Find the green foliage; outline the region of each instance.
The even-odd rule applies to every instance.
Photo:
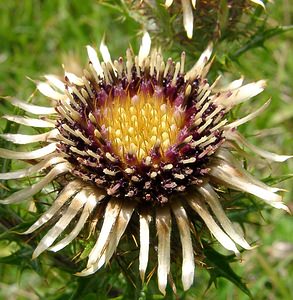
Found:
[[[217,278],[222,277],[226,278],[227,279],[233,283],[241,290],[251,298],[252,298],[252,296],[249,290],[245,284],[242,281],[241,277],[237,276],[231,267],[229,263],[235,261],[235,260],[234,256],[225,256],[217,252],[213,249],[209,247],[205,247],[205,248],[204,252],[206,256],[206,263],[212,267],[208,270],[210,274],[210,280],[209,284],[210,286],[213,282],[217,287]]]

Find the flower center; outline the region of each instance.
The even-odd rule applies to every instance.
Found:
[[[153,96],[141,92],[132,97],[115,98],[107,102],[101,107],[100,118],[99,122],[106,132],[107,138],[111,143],[114,150],[122,159],[129,153],[136,155],[137,159],[140,160],[149,155],[153,148],[158,146],[163,157],[169,147],[176,143],[180,129],[181,129],[184,121],[184,113],[174,106],[168,101],[162,97]]]

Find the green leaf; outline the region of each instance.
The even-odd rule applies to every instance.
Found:
[[[238,275],[234,272],[230,266],[230,262],[234,261],[235,257],[230,255],[231,256],[226,256],[219,253],[212,248],[207,245],[204,245],[204,253],[206,257],[205,261],[210,268],[208,270],[210,274],[210,278],[209,287],[212,282],[216,285],[217,278],[222,277],[226,278],[234,284],[241,290],[251,298],[253,298],[249,290],[245,284]]]
[[[263,47],[265,41],[273,37],[289,31],[293,30],[293,25],[289,26],[280,26],[262,31],[260,30],[248,40],[248,42],[242,46],[242,47],[232,54],[230,54],[230,58],[231,60],[235,60],[244,53],[249,50],[253,48],[259,47]]]

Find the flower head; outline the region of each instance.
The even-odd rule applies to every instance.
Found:
[[[45,75],[46,81],[37,84],[39,91],[53,100],[53,107],[42,107],[26,103],[13,98],[7,98],[10,103],[37,117],[3,116],[7,120],[27,126],[51,128],[44,133],[35,135],[11,134],[2,134],[1,137],[16,144],[42,143],[44,147],[28,152],[22,152],[0,149],[0,156],[9,159],[29,160],[36,163],[25,169],[0,174],[0,179],[7,180],[25,178],[44,171],[46,175],[40,181],[1,200],[2,205],[20,202],[36,194],[56,178],[60,186],[60,192],[50,208],[24,233],[31,233],[49,222],[53,225],[41,240],[32,257],[36,257],[46,250],[58,251],[70,244],[81,232],[86,224],[90,224],[91,232],[96,238],[96,242],[88,256],[87,266],[79,275],[84,276],[92,274],[109,262],[128,226],[139,228],[139,271],[143,281],[148,264],[149,250],[155,239],[152,230],[156,230],[158,264],[157,269],[159,290],[164,294],[170,269],[170,257],[172,222],[177,224],[182,247],[182,281],[185,291],[193,283],[195,263],[191,229],[194,215],[203,222],[218,241],[227,249],[238,255],[237,245],[246,249],[251,248],[242,235],[234,228],[221,206],[221,199],[215,189],[218,185],[254,194],[275,208],[287,209],[277,193],[278,189],[267,186],[248,173],[232,153],[241,150],[235,145],[244,145],[263,157],[277,161],[283,161],[290,157],[270,153],[253,146],[237,132],[237,127],[258,115],[268,106],[268,102],[256,111],[229,124],[227,113],[236,105],[248,100],[263,91],[265,82],[261,81],[243,85],[243,79],[234,81],[225,87],[217,88],[219,77],[213,84],[209,84],[206,76],[211,65],[212,45],[208,47],[188,72],[184,71],[185,53],[182,53],[180,62],[175,63],[170,57],[166,62],[159,50],[151,49],[151,40],[146,32],[137,56],[127,49],[126,60],[122,58],[112,61],[108,48],[102,43],[100,47],[103,62],[99,61],[96,51],[87,45],[89,64],[82,77],[66,72],[64,82],[51,75]],[[67,228],[71,228],[63,238],[59,237]]]
[[[182,9],[183,15],[183,24],[188,38],[191,39],[193,35],[193,25],[194,21],[193,10],[196,9],[196,0],[181,0]],[[265,5],[262,0],[250,0],[250,2],[254,3],[261,6],[265,9]],[[172,5],[174,1],[172,0],[166,0],[164,5],[168,8]],[[219,5],[216,1],[215,6]],[[228,3],[226,4],[230,5],[232,4]],[[201,1],[204,2],[208,2],[206,1]],[[229,1],[227,2],[231,2],[233,1]]]

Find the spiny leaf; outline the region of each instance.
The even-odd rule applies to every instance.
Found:
[[[269,185],[274,185],[279,183],[293,178],[293,174],[285,174],[287,175],[276,176],[274,177],[270,176],[264,179],[264,182],[268,184]]]
[[[0,263],[3,264],[15,265],[19,267],[19,268],[23,270],[28,268],[33,270],[41,276],[44,276],[43,271],[40,265],[37,260],[32,260],[31,258],[33,250],[32,248],[28,246],[26,247],[22,246],[19,250],[8,256],[2,257],[0,259]]]
[[[211,268],[207,270],[209,271],[211,278],[210,277],[209,287],[213,281],[216,286],[216,281],[218,277],[223,277],[229,280],[252,299],[252,296],[249,290],[245,284],[241,279],[232,269],[229,263],[233,261],[235,259],[234,256],[226,256],[219,253],[207,245],[204,245],[204,253],[206,257],[206,262],[209,267],[211,267]]]
[[[242,46],[242,47],[232,54],[230,54],[230,58],[231,60],[235,60],[244,53],[249,50],[253,48],[259,47],[263,47],[265,41],[273,37],[289,31],[293,30],[293,25],[289,26],[280,26],[262,31],[261,30],[259,31],[249,39],[247,43]]]

